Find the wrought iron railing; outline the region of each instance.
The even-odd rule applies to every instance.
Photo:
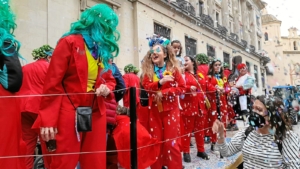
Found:
[[[185,10],[192,15],[195,16],[196,13],[195,10],[194,6],[189,2],[184,0],[178,0],[176,1],[178,5],[181,9]]]
[[[222,33],[220,34],[226,35],[228,31],[229,30],[225,29],[227,28],[217,23],[217,26],[218,30]]]
[[[243,40],[241,40],[242,45],[245,47],[247,47],[248,43],[247,41]]]
[[[203,23],[211,27],[214,27],[214,22],[212,18],[208,15],[204,14],[203,15],[202,13],[201,18],[203,21]]]

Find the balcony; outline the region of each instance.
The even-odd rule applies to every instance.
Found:
[[[195,16],[196,12],[195,13],[195,8],[193,7],[191,3],[184,0],[178,0],[176,1],[179,7],[183,10],[189,14],[192,14],[190,15]]]
[[[201,18],[203,21],[203,23],[211,27],[212,28],[214,28],[214,22],[212,18],[208,15],[204,14],[203,15],[202,13]]]
[[[245,47],[246,48],[248,44],[248,42],[244,40],[241,40],[241,42],[244,48]]]
[[[250,47],[250,51],[253,52],[255,52],[255,46],[251,45],[248,47]]]
[[[226,36],[226,35],[228,31],[226,28],[227,27],[221,26],[221,25],[217,23],[217,27],[219,31],[220,31],[222,35]]]
[[[239,38],[237,34],[231,33],[230,32],[230,37],[228,37],[236,42],[239,42]]]

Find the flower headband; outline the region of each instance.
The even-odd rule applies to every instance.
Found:
[[[159,36],[154,34],[152,37],[149,37],[147,38],[149,42],[148,44],[151,49],[155,44],[159,44],[163,46],[164,47],[166,47],[170,42],[170,40],[166,38],[162,37],[164,36]]]

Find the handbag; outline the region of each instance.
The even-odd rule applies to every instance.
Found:
[[[85,132],[92,131],[92,110],[96,96],[94,96],[92,104],[92,106],[79,106],[76,108],[69,96],[64,86],[63,84],[63,86],[64,90],[70,102],[74,108],[75,112],[75,127],[78,133],[79,132]]]
[[[207,109],[210,109],[211,107],[211,106],[210,102],[202,89],[202,88],[198,81],[194,76],[194,75],[191,76],[194,78],[198,85],[201,91],[201,93],[202,91],[204,95],[204,99],[205,103]]]

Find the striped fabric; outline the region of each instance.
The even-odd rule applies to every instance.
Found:
[[[276,169],[280,168],[291,169],[296,169],[300,168],[300,141],[299,136],[295,133],[291,131],[287,134],[287,138],[283,140],[282,147],[282,155],[280,152],[277,144],[274,140],[273,136],[270,134],[263,135],[256,132],[257,131],[252,131],[248,136],[246,140],[245,139],[246,135],[244,130],[237,133],[231,140],[229,143],[217,144],[219,148],[220,153],[225,157],[231,156],[241,151],[242,151],[243,155],[244,164],[244,168],[258,169],[262,168],[267,169]]]

